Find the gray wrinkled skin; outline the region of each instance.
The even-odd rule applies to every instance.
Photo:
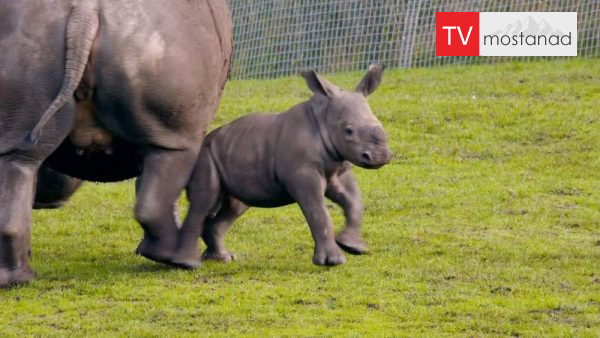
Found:
[[[135,216],[144,229],[144,239],[136,252],[155,261],[170,263],[177,244],[177,226],[172,207],[189,179],[207,128],[216,111],[228,73],[231,51],[231,21],[225,0],[109,0],[0,0],[0,287],[26,282],[35,276],[29,266],[31,213],[37,171],[43,160],[51,168],[75,178],[107,182],[139,176]]]
[[[373,65],[354,92],[343,91],[329,83],[314,72],[302,73],[314,95],[310,100],[300,104],[281,114],[265,115],[255,114],[243,117],[212,132],[206,138],[187,188],[191,208],[179,234],[178,250],[173,262],[188,268],[197,267],[203,259],[229,261],[235,258],[224,245],[224,235],[234,222],[249,206],[274,207],[298,203],[308,223],[315,243],[313,263],[319,265],[337,265],[346,262],[340,247],[353,254],[367,253],[368,249],[362,239],[360,230],[363,210],[359,188],[351,172],[352,164],[365,168],[378,168],[390,161],[392,154],[388,147],[386,133],[368,105],[366,96],[374,91],[380,83],[383,70],[382,65]],[[326,197],[343,207],[347,227],[336,237],[325,203]],[[205,253],[200,257],[197,245],[198,235],[208,244]]]
[[[82,182],[80,179],[74,178],[56,171],[43,164],[38,171],[35,195],[33,209],[53,209],[62,207],[77,189],[81,186]]]

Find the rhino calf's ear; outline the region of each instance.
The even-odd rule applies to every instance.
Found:
[[[300,73],[304,78],[308,86],[313,93],[317,93],[328,97],[332,97],[336,90],[335,86],[330,83],[326,80],[318,75],[314,70],[308,70],[306,71],[301,71]]]
[[[369,68],[367,73],[358,85],[355,90],[356,91],[363,94],[365,96],[369,95],[375,91],[381,82],[384,68],[383,64],[372,64]]]

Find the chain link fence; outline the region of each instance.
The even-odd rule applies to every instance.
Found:
[[[268,78],[295,74],[301,69],[311,68],[324,72],[348,71],[365,69],[371,62],[381,62],[390,67],[425,67],[449,64],[467,64],[496,62],[519,59],[531,60],[539,57],[435,57],[435,12],[578,12],[578,56],[600,57],[600,0],[522,0],[502,1],[480,0],[245,0],[229,0],[234,26],[234,59],[232,70],[232,78]]]

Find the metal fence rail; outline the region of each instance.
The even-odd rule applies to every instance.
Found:
[[[578,56],[600,56],[600,0],[519,0],[503,1],[481,0],[309,0],[229,0],[234,26],[234,59],[232,71],[232,78],[266,78],[295,74],[299,69],[314,68],[324,72],[348,71],[363,69],[371,62],[383,62],[389,67],[422,67],[453,64],[489,63],[517,59],[540,59],[537,57],[435,57],[435,12],[489,12],[502,11],[525,12],[578,12]]]

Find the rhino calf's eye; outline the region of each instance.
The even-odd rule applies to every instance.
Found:
[[[346,135],[350,136],[353,135],[354,132],[352,128],[348,127],[346,127],[345,130]]]

